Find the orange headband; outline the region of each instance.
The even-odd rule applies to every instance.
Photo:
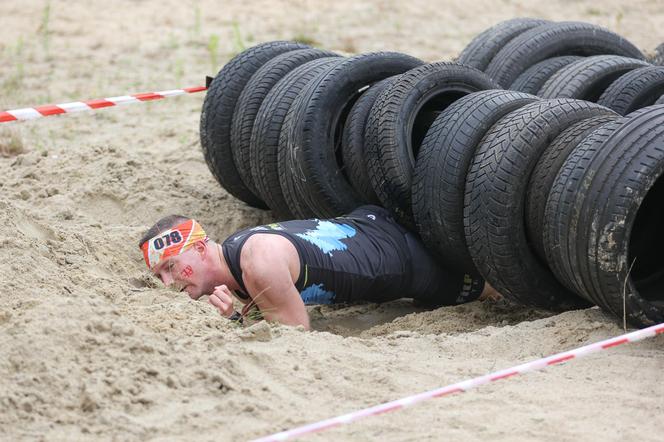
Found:
[[[144,243],[141,248],[143,252],[145,261],[149,269],[154,268],[159,262],[170,257],[181,254],[196,242],[202,240],[207,242],[208,238],[202,227],[194,219],[190,219],[170,229],[160,233]]]

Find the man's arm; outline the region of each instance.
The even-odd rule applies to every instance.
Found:
[[[271,234],[254,234],[247,240],[242,249],[240,260],[244,283],[250,295],[261,311],[265,319],[272,320],[289,325],[302,325],[308,330],[310,329],[309,318],[303,302],[297,289],[293,283],[298,279],[300,262],[297,251],[291,242],[282,236]]]

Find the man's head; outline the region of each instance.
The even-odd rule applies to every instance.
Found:
[[[195,220],[179,215],[170,215],[161,219],[145,233],[139,243],[147,265],[151,272],[161,280],[167,286],[173,285],[177,289],[187,292],[191,298],[197,299],[204,294],[211,293],[215,285],[212,277],[219,263],[220,258],[217,246],[209,239],[200,225]]]

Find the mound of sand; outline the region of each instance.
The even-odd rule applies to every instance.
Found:
[[[271,221],[270,213],[247,207],[226,194],[211,177],[197,143],[202,94],[88,114],[49,118],[0,128],[20,142],[25,152],[0,159],[0,382],[0,432],[2,440],[243,440],[450,383],[622,333],[617,320],[594,309],[555,314],[502,302],[484,302],[423,312],[404,299],[383,305],[321,306],[309,309],[316,332],[262,323],[241,328],[220,318],[211,306],[163,288],[147,274],[135,242],[154,220],[170,212],[195,216],[217,240],[240,228]],[[428,60],[450,59],[478,32],[498,21],[516,16],[586,20],[612,28],[646,49],[655,48],[664,14],[656,1],[608,2],[507,2],[495,13],[495,2],[394,2],[225,2],[222,8],[210,0],[179,2],[175,0],[76,4],[35,0],[5,5],[0,52],[0,106],[4,109],[201,84],[204,75],[212,73],[243,43],[299,37],[338,51],[400,50]],[[366,420],[313,438],[328,440],[437,440],[444,439],[561,440],[596,439],[657,440],[662,432],[664,354],[661,337],[409,409]]]

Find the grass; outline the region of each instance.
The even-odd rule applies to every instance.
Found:
[[[49,48],[49,42],[50,32],[49,28],[50,16],[51,9],[50,0],[47,0],[44,6],[42,13],[42,19],[40,25],[36,32],[42,36],[42,41],[45,51],[48,52]]]
[[[232,39],[233,49],[234,55],[238,54],[246,49],[246,44],[242,37],[239,25],[235,20],[232,24]]]
[[[293,41],[304,44],[314,47],[322,45],[320,43],[312,37],[305,35],[307,34],[301,33],[297,33],[291,40]]]
[[[192,31],[194,37],[198,37],[200,35],[201,31],[201,12],[200,5],[196,4],[194,11],[194,22],[193,26]]]
[[[218,63],[219,41],[219,36],[216,34],[212,34],[209,38],[207,48],[211,65],[213,69],[218,69]]]
[[[0,131],[0,156],[5,158],[12,157],[19,155],[26,152],[26,150],[21,137],[16,130],[6,129]]]

